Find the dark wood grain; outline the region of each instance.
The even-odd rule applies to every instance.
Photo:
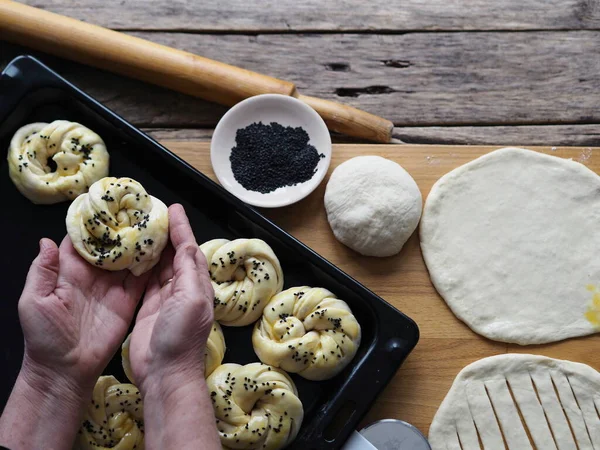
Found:
[[[600,25],[600,4],[598,0],[454,0],[405,0],[401,1],[375,0],[364,2],[349,0],[268,0],[257,2],[249,2],[245,0],[205,0],[200,2],[184,0],[27,0],[23,3],[116,29],[208,31],[281,32],[308,31],[344,31],[359,30],[363,31],[452,30],[531,30],[598,29]]]
[[[441,126],[419,127],[397,127],[394,132],[404,143],[435,144],[484,145],[488,144],[501,145],[540,145],[563,146],[598,146],[600,142],[600,123],[590,125],[551,125],[529,126]],[[167,139],[185,141],[209,141],[213,133],[213,129],[199,129],[145,128],[142,130],[159,140]],[[334,143],[356,143],[357,141],[345,136],[333,134],[332,138]]]
[[[598,145],[600,130],[600,31],[600,0],[504,0],[498,3],[487,0],[432,1],[410,0],[399,2],[376,0],[366,3],[353,0],[286,0],[262,2],[251,7],[241,0],[210,0],[201,4],[189,1],[123,0],[25,0],[29,4],[116,29],[131,30],[131,34],[295,82],[303,93],[347,103],[393,120],[396,126],[395,134],[405,142],[455,144],[542,145]],[[149,85],[40,54],[45,62],[128,120],[156,136],[177,139],[207,139],[226,108]],[[35,52],[0,41],[0,67],[17,54]],[[333,136],[337,142],[349,142],[348,138]]]
[[[346,103],[392,120],[396,126],[551,125],[596,124],[600,122],[600,31],[571,31],[567,32],[527,32],[411,33],[403,35],[364,35],[360,34],[320,35],[199,35],[183,33],[133,33],[141,37],[295,82],[303,93]],[[65,76],[135,124],[146,127],[191,128],[209,128],[214,126],[226,109],[196,99],[103,72],[50,58],[43,58]],[[0,55],[3,62],[23,50],[3,44]]]

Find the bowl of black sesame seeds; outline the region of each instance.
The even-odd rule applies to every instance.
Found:
[[[237,104],[226,113],[216,127],[211,143],[211,160],[214,172],[222,186],[243,201],[254,206],[270,208],[286,206],[301,200],[312,192],[322,181],[330,165],[332,148],[330,134],[322,118],[309,106],[295,98],[276,94],[266,94],[249,98]]]

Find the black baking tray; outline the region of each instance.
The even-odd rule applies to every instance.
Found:
[[[267,219],[256,210],[242,202],[181,159],[32,57],[22,56],[15,59],[5,68],[0,78],[0,148],[7,150],[12,136],[18,128],[28,123],[63,119],[80,122],[102,136],[111,155],[110,175],[131,177],[141,182],[148,191],[168,204],[179,202],[185,207],[199,243],[214,238],[256,237],[265,240],[278,255],[284,271],[285,288],[300,285],[318,286],[329,289],[349,304],[362,327],[362,342],[355,358],[341,374],[326,382],[310,382],[292,374],[305,409],[305,418],[298,436],[290,448],[300,450],[335,449],[339,448],[415,346],[419,335],[418,327],[413,321]],[[3,408],[19,371],[23,352],[23,338],[18,319],[17,304],[30,263],[36,257],[39,238],[50,237],[59,243],[66,233],[65,220],[68,203],[46,206],[34,205],[18,192],[9,178],[6,157],[1,156],[0,173],[2,255],[0,259],[0,280],[3,286],[0,301],[0,329],[3,336],[1,362],[3,379],[0,400]],[[258,361],[251,344],[251,326],[241,328],[223,327],[227,345],[225,362],[247,363]],[[104,372],[126,381],[117,353]]]

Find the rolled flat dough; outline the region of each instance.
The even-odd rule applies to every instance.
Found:
[[[580,163],[522,149],[506,148],[492,152],[448,173],[433,186],[425,205],[420,229],[421,247],[433,284],[455,314],[475,331],[491,339],[525,345],[552,342],[596,332],[600,323],[600,220],[600,177]]]
[[[534,448],[546,450],[591,450],[600,448],[600,420],[597,413],[600,408],[600,374],[592,368],[583,364],[526,354],[506,354],[482,359],[465,367],[458,375],[436,414],[430,427],[429,438],[432,450],[530,450]]]

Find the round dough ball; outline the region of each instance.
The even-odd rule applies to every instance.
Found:
[[[85,192],[96,181],[108,175],[109,163],[109,156],[103,141],[96,133],[80,124],[62,120],[58,120],[51,123],[33,123],[20,128],[12,138],[8,154],[9,172],[10,178],[21,193],[35,204],[52,204],[73,199]]]
[[[95,182],[90,188],[89,193],[83,194],[76,198],[69,207],[66,219],[67,231],[76,251],[91,264],[106,270],[115,271],[127,269],[137,276],[151,269],[159,260],[160,256],[168,241],[168,210],[163,202],[147,193],[141,184],[129,178],[116,178],[108,177]]]
[[[361,254],[368,256],[386,257],[398,253],[417,227],[422,212],[422,198],[418,186],[408,172],[395,162],[378,156],[361,156],[350,159],[338,166],[333,172],[327,185],[325,196],[325,204],[328,220],[335,236],[339,241]]]
[[[260,317],[265,306],[272,296],[281,291],[283,284],[283,273],[278,259],[269,245],[260,239],[238,239],[231,241],[224,239],[215,239],[202,244],[200,248],[207,260],[215,296],[214,303],[214,311],[215,319],[225,326],[244,326],[254,322]]]
[[[100,448],[116,448],[124,450],[143,449],[144,444],[143,404],[138,388],[132,384],[121,384],[114,376],[101,376],[96,383],[93,392],[91,402],[87,404],[82,426],[77,436],[78,449],[85,450],[96,450]]]
[[[532,450],[532,442],[536,449],[594,449],[600,447],[600,423],[595,405],[600,404],[600,374],[590,366],[573,362],[526,354],[505,354],[485,358],[468,365],[459,373],[434,417],[429,432],[429,440],[432,450],[489,449]]]
[[[297,390],[291,378],[281,370],[259,363],[252,363],[244,366],[237,364],[225,364],[218,367],[206,380],[213,404],[218,430],[223,450],[236,449],[253,449],[276,450],[282,449],[294,440],[301,426],[304,414]]]
[[[206,344],[205,357],[205,365],[204,376],[208,377],[223,361],[226,349],[226,346],[223,332],[218,322],[215,321],[212,327]],[[122,345],[121,352],[122,366],[125,374],[131,383],[135,383],[129,357],[129,350],[131,337],[130,333]]]
[[[361,337],[361,328],[348,305],[326,289],[303,286],[288,289],[274,296],[265,308],[261,319],[254,328],[252,339],[255,352],[261,361],[311,380],[326,380],[336,375],[348,365],[355,355],[360,345]]]

